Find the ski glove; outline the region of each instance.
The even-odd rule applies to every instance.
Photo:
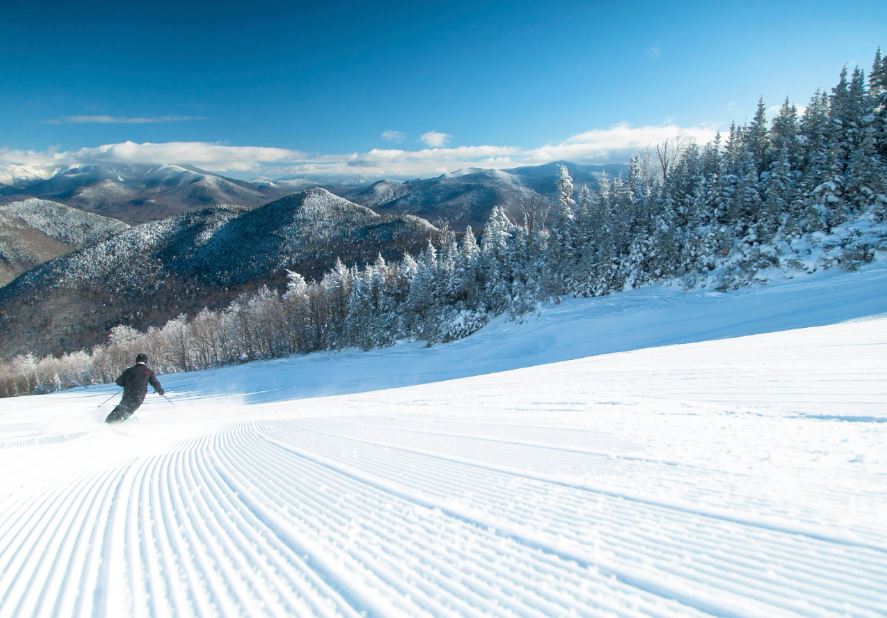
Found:
[[[165,392],[162,388],[156,391],[159,395],[163,396],[165,393]]]

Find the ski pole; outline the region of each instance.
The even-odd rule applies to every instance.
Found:
[[[121,389],[121,390],[113,394],[97,406],[95,407],[100,408],[104,405],[109,401],[120,394],[121,393],[123,389]]]
[[[164,394],[160,396],[162,396],[168,403],[174,407],[176,407],[176,405]]]

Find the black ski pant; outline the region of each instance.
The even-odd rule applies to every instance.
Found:
[[[111,423],[125,420],[130,416],[141,406],[143,399],[129,398],[124,396],[120,403],[112,410],[105,420],[106,423]]]

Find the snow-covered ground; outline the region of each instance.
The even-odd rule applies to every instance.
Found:
[[[855,273],[832,273],[724,295],[652,288],[600,299],[566,301],[520,323],[499,320],[469,339],[429,349],[412,344],[371,352],[322,354],[161,378],[175,406],[152,394],[133,419],[116,427],[100,423],[110,406],[95,406],[115,390],[108,386],[0,402],[0,615],[387,615],[836,615],[885,616],[887,605],[887,267],[875,264]]]

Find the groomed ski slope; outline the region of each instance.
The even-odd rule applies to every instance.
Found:
[[[112,428],[100,422],[109,409],[96,408],[111,386],[0,402],[0,616],[377,615],[877,616],[887,615],[887,267],[874,265],[855,273],[832,273],[729,294],[648,289],[601,299],[566,301],[520,323],[499,320],[469,339],[429,349],[411,343],[380,351],[324,354],[161,378],[176,407],[152,395],[133,420]]]

